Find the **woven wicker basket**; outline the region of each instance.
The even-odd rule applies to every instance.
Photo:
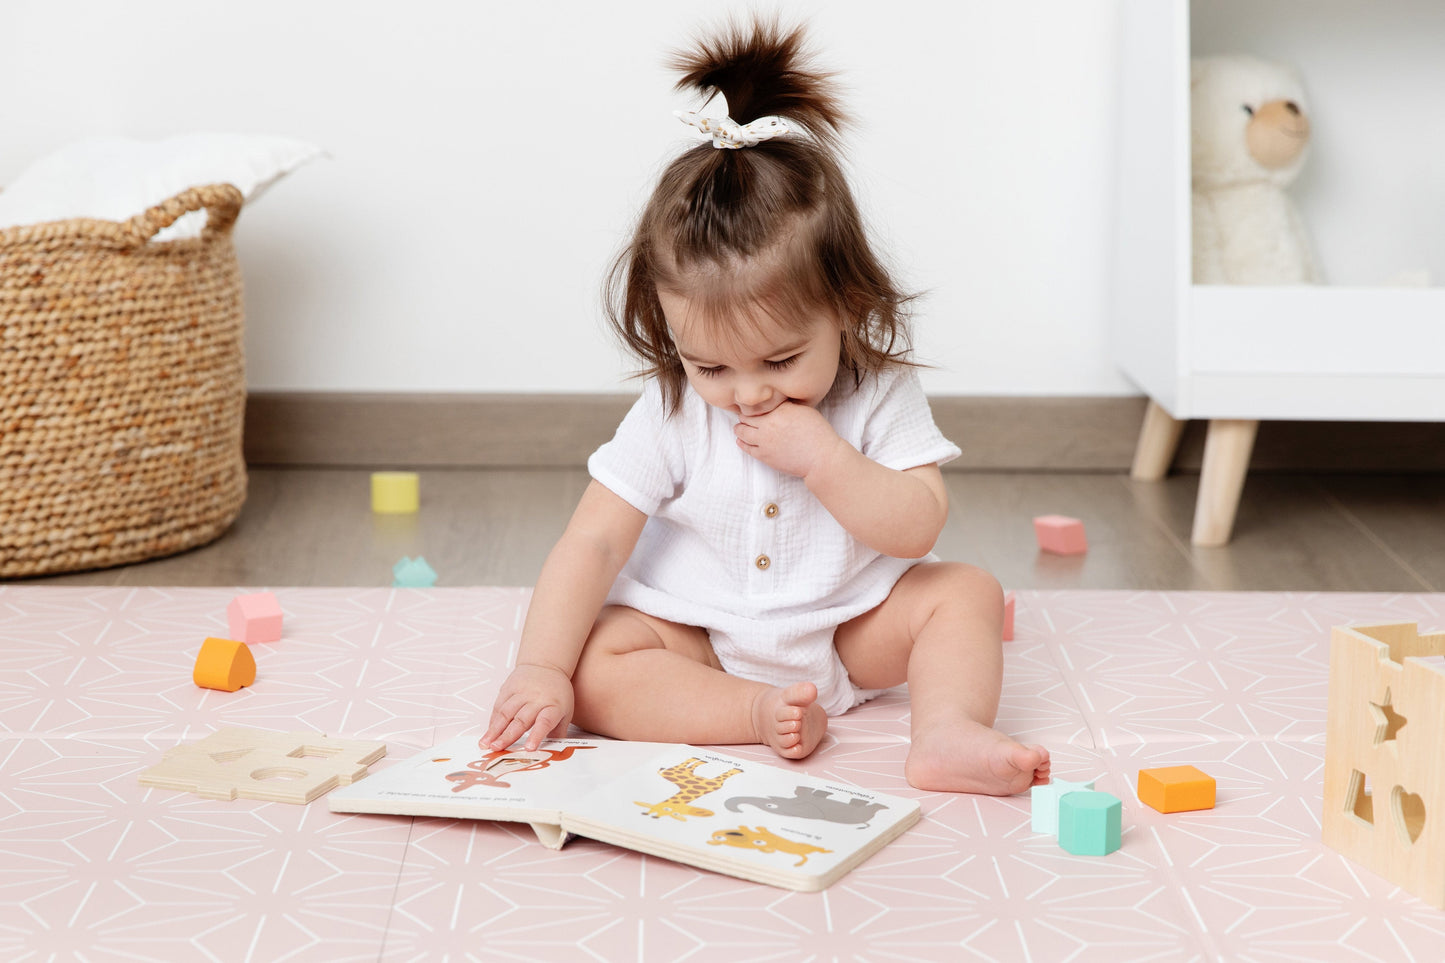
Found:
[[[79,219],[0,230],[0,578],[118,565],[177,552],[213,540],[234,520],[246,496],[242,440],[245,399],[241,276],[230,233],[244,197],[230,184],[193,188],[123,223]],[[153,243],[155,234],[189,211],[207,210],[207,224],[199,238]]]

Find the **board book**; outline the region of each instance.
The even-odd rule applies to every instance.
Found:
[[[687,745],[582,739],[547,740],[537,749],[487,750],[474,735],[458,737],[329,794],[331,811],[529,822],[542,842],[555,850],[577,835],[741,878],[794,890],[815,891],[828,887],[919,820],[919,802]]]

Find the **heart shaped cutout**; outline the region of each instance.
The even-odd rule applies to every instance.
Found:
[[[1426,814],[1423,798],[1416,794],[1405,791],[1403,787],[1396,785],[1391,792],[1391,805],[1395,826],[1401,837],[1408,844],[1413,844],[1424,829]]]

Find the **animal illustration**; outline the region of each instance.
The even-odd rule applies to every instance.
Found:
[[[794,867],[800,867],[806,864],[809,855],[816,853],[829,853],[833,851],[824,848],[783,838],[773,833],[763,826],[751,829],[746,826],[740,826],[735,829],[715,831],[708,841],[708,845],[726,845],[738,848],[751,849],[767,853],[782,852],[801,857]]]
[[[831,792],[825,789],[797,786],[794,797],[771,796],[765,797],[732,797],[724,804],[729,811],[738,812],[743,805],[750,805],[767,812],[796,818],[821,820],[864,828],[876,812],[888,808],[881,803],[869,802],[855,797],[845,800],[833,798]]]
[[[544,749],[530,750],[493,750],[481,759],[468,763],[468,771],[460,771],[448,774],[445,778],[455,784],[451,790],[457,793],[480,784],[500,788],[510,788],[510,783],[501,781],[500,777],[514,773],[547,769],[552,763],[562,761],[571,757],[576,750],[594,748],[589,746],[570,745],[560,750]]]
[[[633,801],[644,808],[643,815],[658,818],[665,816],[681,821],[691,817],[709,817],[714,815],[713,811],[691,805],[697,799],[719,789],[728,778],[743,771],[734,767],[715,777],[699,777],[695,771],[698,766],[704,764],[704,760],[690,757],[681,763],[657,770],[661,776],[678,787],[678,791],[668,798],[658,803],[652,804],[639,801]]]

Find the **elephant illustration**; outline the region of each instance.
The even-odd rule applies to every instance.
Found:
[[[875,813],[886,808],[882,803],[870,802],[857,798],[835,799],[828,790],[800,786],[795,789],[795,797],[770,796],[766,797],[734,797],[725,801],[728,811],[739,812],[745,804],[767,812],[804,819],[815,819],[847,825],[865,827]]]

